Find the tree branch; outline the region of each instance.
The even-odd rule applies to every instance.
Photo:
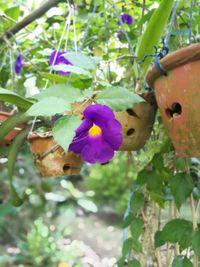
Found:
[[[59,3],[63,1],[64,0],[49,0],[43,5],[34,11],[19,22],[17,23],[9,29],[4,32],[2,36],[0,36],[0,44],[4,42],[5,38],[8,39],[9,39],[14,35],[31,23],[42,16],[44,14],[50,9],[55,6]]]

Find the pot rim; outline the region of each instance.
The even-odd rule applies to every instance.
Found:
[[[9,117],[13,115],[12,112],[0,111],[0,115],[2,115],[6,117]]]
[[[163,58],[159,61],[165,70],[168,71],[172,70],[187,63],[195,61],[199,59],[200,59],[200,43],[195,43],[197,44],[194,44],[184,48],[182,48],[169,54],[165,57]],[[158,72],[153,64],[153,66],[148,70],[146,77],[146,80],[150,87],[153,88],[155,80],[161,76],[163,75],[159,73]]]

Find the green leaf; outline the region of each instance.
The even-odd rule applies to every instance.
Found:
[[[138,192],[134,192],[132,197],[131,200],[131,210],[133,214],[135,214],[143,207],[144,203],[144,197],[142,193]]]
[[[135,240],[133,239],[132,245],[132,249],[136,251],[137,252],[143,253],[142,252],[142,244],[138,241],[140,240]]]
[[[143,230],[143,223],[141,219],[139,218],[134,218],[131,224],[131,234],[132,238],[137,240],[141,234]]]
[[[131,238],[129,238],[125,240],[123,244],[122,250],[122,254],[125,258],[131,250],[132,249],[133,239]]]
[[[193,188],[193,182],[191,176],[184,173],[179,173],[173,177],[170,182],[170,186],[172,194],[174,197],[177,208],[180,209],[180,208],[183,203],[192,192]]]
[[[58,74],[55,74],[44,72],[40,73],[39,73],[42,77],[48,79],[48,80],[60,83],[66,83],[69,78],[69,76],[62,76]]]
[[[0,88],[0,101],[7,102],[13,104],[22,109],[23,109],[27,110],[26,109],[30,108],[33,103],[32,101],[26,99],[11,91],[6,89]]]
[[[162,231],[157,231],[155,234],[154,238],[155,248],[157,248],[165,244],[165,242],[162,238]]]
[[[75,132],[76,128],[80,125],[81,121],[81,120],[78,116],[74,115],[66,115],[68,116],[64,116],[56,122],[54,127],[52,131],[53,133],[53,135],[57,143],[66,151],[68,151],[68,148],[73,139],[74,135],[75,137]]]
[[[70,65],[60,64],[59,65],[51,66],[50,68],[53,70],[58,71],[62,71],[74,73],[80,75],[80,74],[85,75],[89,77],[91,77],[91,76],[90,72],[79,67],[74,66]]]
[[[141,267],[140,262],[138,260],[134,259],[132,260],[128,263],[128,267]]]
[[[69,111],[71,108],[70,103],[66,100],[61,98],[55,97],[49,97],[44,99],[32,105],[31,108],[25,113],[29,116],[52,116],[56,114],[62,113],[65,111]]]
[[[191,246],[191,237],[193,232],[192,227],[192,223],[193,222],[182,219],[176,219],[169,221],[164,227],[161,234],[161,239],[165,241],[165,242],[169,242],[174,243],[178,242],[183,249],[187,248],[187,247]]]
[[[133,108],[134,105],[138,103],[145,102],[145,100],[137,94],[125,88],[121,87],[108,87],[110,88],[104,90],[99,93],[98,94],[95,99],[97,102],[103,105],[106,105],[113,109],[115,111],[120,111],[125,110],[128,108]]]
[[[150,19],[139,43],[138,44],[136,51],[137,59],[139,61],[143,59],[145,55],[156,53],[155,52],[154,46],[156,46],[159,44],[161,37],[165,32],[165,30],[174,2],[174,0],[162,0],[159,6],[154,12]],[[149,57],[141,65],[143,72],[146,73],[148,67],[153,58]]]
[[[56,84],[58,85],[54,85],[48,88],[44,91],[39,94],[38,94],[33,97],[39,100],[40,100],[44,99],[48,97],[54,97],[63,98],[63,99],[68,101],[68,103],[71,103],[80,101],[84,99],[82,92],[80,90],[69,85],[63,84]]]
[[[193,233],[192,242],[192,247],[195,253],[199,258],[200,256],[200,229],[198,229]]]
[[[181,256],[178,256],[173,260],[172,267],[193,267],[193,265],[191,261],[186,257],[179,255]]]
[[[117,262],[116,265],[117,263],[117,267],[124,267],[125,259],[125,257],[121,257]]]
[[[133,215],[134,214],[130,213],[129,214],[125,219],[123,222],[122,227],[123,229],[128,227],[131,223],[133,219]]]
[[[82,68],[82,69],[93,70],[95,69],[95,65],[92,59],[84,54],[79,52],[71,52],[69,53],[63,54],[64,57],[71,62],[74,66]]]

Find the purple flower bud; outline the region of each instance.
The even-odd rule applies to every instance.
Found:
[[[21,69],[23,66],[23,57],[21,53],[17,56],[15,64],[15,70],[16,74],[19,74]]]
[[[114,155],[114,151],[119,149],[122,142],[122,127],[120,123],[116,118],[112,110],[108,107],[104,105],[96,104],[91,104],[83,111],[84,119],[80,126],[76,130],[76,134],[68,150],[81,155],[82,160],[90,163],[94,163],[98,162],[101,163],[105,163],[112,159]]]
[[[54,50],[50,56],[49,61],[49,65],[51,66],[60,65],[58,64],[72,65],[71,62],[70,62],[62,55],[67,53],[68,52],[62,51],[60,52],[56,50]],[[65,75],[71,73],[68,71],[57,71],[55,72],[61,75]]]
[[[121,14],[120,18],[121,18],[122,23],[130,25],[133,23],[133,20],[132,16],[126,13],[122,13],[124,14]]]

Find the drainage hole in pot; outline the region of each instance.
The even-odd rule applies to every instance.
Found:
[[[182,111],[182,106],[180,105],[181,104],[176,102],[172,104],[171,107],[172,108],[167,108],[166,111],[167,116],[170,118],[180,115],[181,115]]]
[[[130,128],[126,133],[127,136],[129,136],[133,134],[134,134],[135,130],[134,128]]]
[[[63,171],[66,171],[70,169],[70,166],[66,164],[64,164],[63,167]]]
[[[135,112],[135,111],[131,109],[127,109],[126,112],[131,116],[133,116],[139,118],[139,117]]]

